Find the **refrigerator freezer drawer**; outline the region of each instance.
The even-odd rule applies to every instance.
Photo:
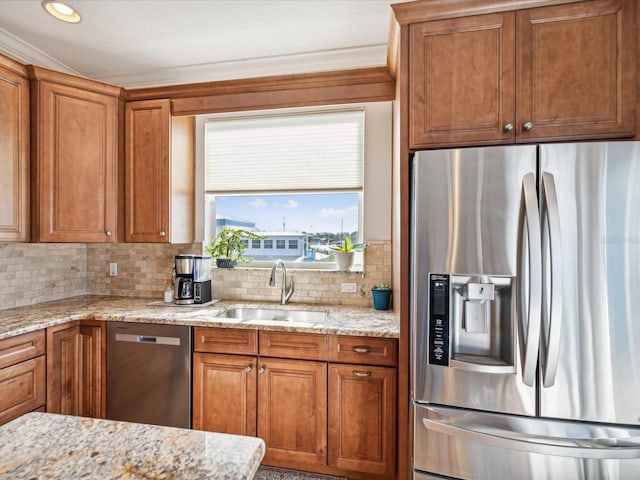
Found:
[[[414,467],[417,471],[457,478],[479,480],[501,478],[515,478],[525,480],[545,480],[551,478],[626,480],[637,479],[640,471],[640,429],[632,429],[616,426],[551,420],[485,413],[426,405],[414,405]]]

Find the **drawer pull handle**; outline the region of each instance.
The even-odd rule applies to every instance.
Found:
[[[252,370],[252,366],[246,366],[245,369],[246,372],[251,372]]]
[[[367,346],[353,346],[352,349],[353,352],[358,353],[368,353],[371,351],[371,347]]]
[[[265,372],[265,366],[263,366],[259,369],[259,373],[262,374]]]
[[[367,377],[371,376],[371,372],[369,371],[364,371],[354,370],[353,373],[355,376],[362,377]]]

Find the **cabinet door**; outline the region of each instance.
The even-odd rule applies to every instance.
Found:
[[[329,434],[328,443],[329,447],[328,458],[329,465],[338,468],[378,475],[392,476],[395,470],[396,368],[389,368],[354,365],[342,365],[330,364],[328,389],[329,405]]]
[[[0,369],[0,424],[5,423],[23,414],[34,410],[43,405],[46,399],[45,382],[45,356],[41,356],[22,362],[6,368]]]
[[[114,242],[116,238],[117,188],[117,101],[114,97],[54,83],[42,81],[38,83],[36,164],[37,194],[38,199],[37,232],[39,240],[45,242]]]
[[[169,174],[170,105],[168,99],[131,102],[126,103],[125,135],[125,181],[126,195],[125,199],[126,221],[125,240],[129,242],[169,242],[169,211],[170,205]]]
[[[326,464],[326,364],[313,361],[284,360],[272,358],[261,358],[259,363],[260,367],[258,377],[258,436],[266,442],[265,462],[291,462],[305,464]]]
[[[103,374],[105,370],[104,341],[103,326],[74,324],[70,326],[62,325],[47,329],[47,412],[103,418],[105,413],[104,396],[104,378]]]
[[[515,15],[511,12],[421,23],[410,26],[410,57],[409,78],[410,110],[410,146],[414,148],[434,146],[492,143],[512,143],[515,139],[513,125],[515,121]]]
[[[248,356],[216,354],[195,353],[193,357],[193,429],[252,436],[256,436],[256,372],[257,358]]]
[[[0,190],[0,241],[27,241],[29,234],[29,117],[29,84],[27,79],[11,71],[0,67],[0,132]]]
[[[78,415],[78,389],[77,362],[79,355],[78,349],[79,327],[75,325],[66,327],[54,327],[47,330],[47,412],[53,413]]]
[[[78,329],[79,352],[78,367],[78,381],[79,385],[77,415],[104,419],[106,410],[104,386],[106,381],[103,375],[106,370],[105,344],[104,327],[96,325],[85,325],[81,324]]]
[[[633,6],[630,0],[601,0],[595,1],[525,10],[517,13],[518,85],[518,140],[530,141],[633,136],[635,126],[635,60]]]

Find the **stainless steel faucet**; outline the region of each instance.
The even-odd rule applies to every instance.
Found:
[[[287,283],[287,272],[285,264],[283,260],[279,259],[274,262],[272,268],[269,282],[269,286],[276,286],[275,276],[276,272],[278,266],[281,266],[283,274],[282,276],[281,299],[280,303],[283,305],[287,304],[287,303],[294,292],[294,282],[293,275],[291,275],[290,280],[290,285],[288,289],[286,285]]]

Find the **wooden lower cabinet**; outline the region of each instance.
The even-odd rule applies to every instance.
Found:
[[[45,335],[44,330],[33,332],[0,340],[0,425],[5,423],[24,414],[42,407],[46,401],[46,382]]]
[[[256,372],[257,358],[249,356],[202,353],[194,353],[193,362],[193,429],[252,436],[256,436],[256,385],[257,377]]]
[[[264,461],[268,463],[273,461],[280,462],[286,461],[298,463],[324,465],[326,461],[326,364],[322,362],[290,360],[271,358],[261,358],[258,376],[258,436],[265,441],[267,448]]]
[[[396,460],[396,339],[322,335],[301,333],[214,328],[196,328],[194,332],[193,381],[193,428],[233,434],[256,435],[266,442],[264,464],[356,479],[386,480],[395,478]],[[237,347],[242,354],[231,354]]]
[[[53,327],[47,329],[47,412],[101,418],[105,417],[105,376],[106,368],[104,323],[97,321],[77,321]]]
[[[396,386],[396,368],[353,365],[329,364],[328,369],[328,465],[340,469],[386,476],[393,476],[395,469],[395,460]]]

